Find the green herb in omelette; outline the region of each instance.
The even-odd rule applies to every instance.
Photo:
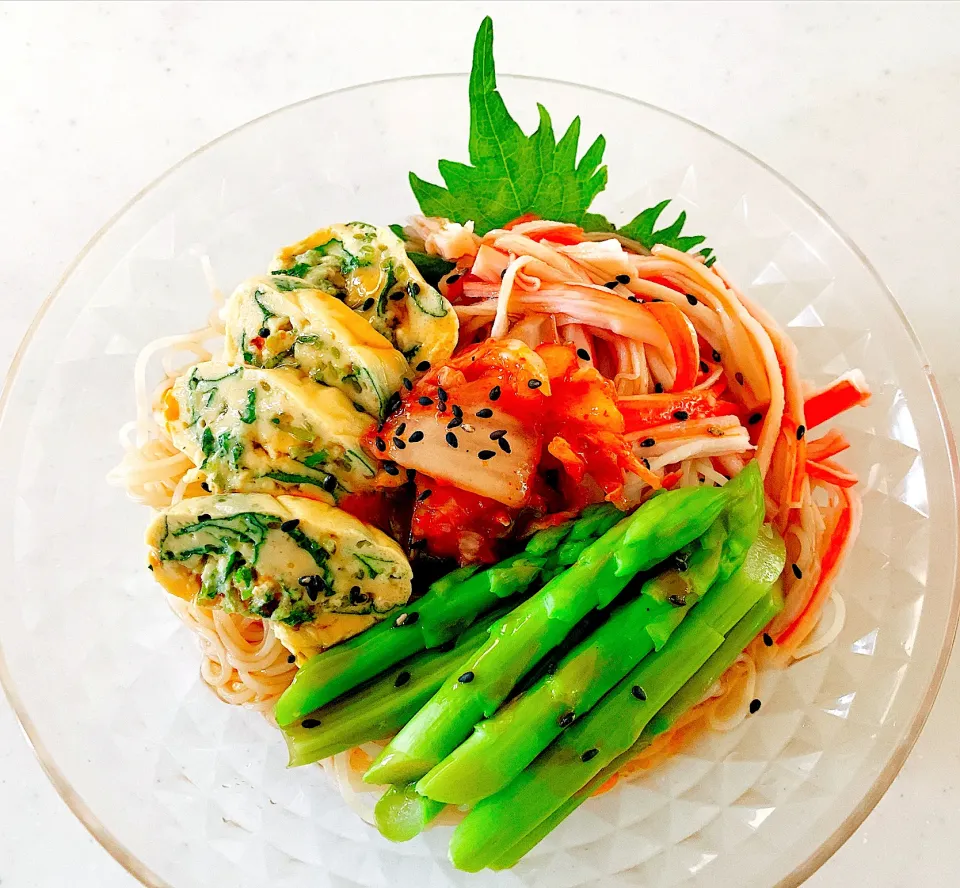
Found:
[[[245,424],[252,424],[256,419],[256,389],[251,387],[248,391],[246,405],[244,410],[240,415],[241,422]]]

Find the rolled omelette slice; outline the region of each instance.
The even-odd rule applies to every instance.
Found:
[[[457,346],[459,324],[456,312],[444,296],[426,282],[406,253],[403,243],[391,230],[360,222],[324,227],[303,240],[279,251],[271,267],[271,273],[294,277],[340,298],[399,350],[408,362],[411,374],[419,374],[448,360]]]
[[[333,506],[301,497],[254,494],[232,494],[189,498],[159,514],[147,529],[148,562],[158,580],[170,594],[207,606],[271,621],[280,641],[302,659],[383,619],[392,609],[407,602],[411,593],[412,570],[400,547],[385,534]]]
[[[350,400],[339,389],[315,385],[291,368],[263,370],[217,362],[205,362],[189,368],[165,394],[161,411],[173,444],[197,466],[196,476],[213,493],[238,492],[285,493],[294,492],[335,504],[345,495],[364,492],[399,480],[382,473],[379,461],[362,447],[360,439],[377,425],[371,417],[356,410]]]
[[[271,277],[252,279],[240,285],[227,303],[225,317],[226,330],[224,358],[228,364],[244,364],[260,369],[297,368],[316,383],[340,390],[359,410],[381,419],[409,371],[406,360],[387,340],[337,298],[317,289],[302,287],[297,279]]]

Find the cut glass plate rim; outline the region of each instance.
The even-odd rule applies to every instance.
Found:
[[[573,88],[627,101],[691,127],[731,149],[772,176],[809,209],[840,239],[866,270],[894,310],[915,351],[935,408],[946,447],[954,502],[960,501],[960,457],[939,387],[919,339],[895,297],[869,259],[854,242],[815,201],[770,165],[725,137],[688,118],[644,100],[597,87],[552,78],[501,74],[503,81],[519,80]],[[960,619],[960,562],[955,562],[952,596],[947,623],[930,682],[903,737],[857,805],[816,850],[774,887],[795,888],[809,878],[846,842],[876,806],[902,768],[923,729],[938,694],[950,657]],[[0,422],[3,416],[23,358],[52,304],[81,263],[114,225],[145,197],[192,160],[236,134],[288,110],[336,95],[398,83],[420,83],[449,78],[467,79],[465,73],[440,73],[383,79],[339,88],[294,102],[247,121],[194,150],[140,190],[99,229],[69,265],[49,295],[44,300],[26,332],[8,368],[0,398]],[[174,888],[154,873],[109,832],[54,762],[16,690],[0,646],[0,684],[44,772],[70,810],[97,841],[127,871],[148,888]]]

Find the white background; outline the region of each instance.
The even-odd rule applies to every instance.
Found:
[[[0,292],[5,314],[0,330],[0,366],[6,366],[37,307],[83,244],[133,195],[180,158],[218,135],[281,105],[353,83],[409,74],[467,70],[474,29],[487,11],[495,18],[499,69],[581,82],[649,100],[704,124],[758,155],[812,196],[867,253],[900,300],[927,350],[955,419],[960,423],[960,284],[956,263],[960,205],[960,4],[709,3],[668,5],[637,3],[182,3],[0,3]],[[809,884],[818,888],[960,885],[960,663],[956,658],[927,727],[900,777],[862,828]],[[133,888],[135,882],[90,838],[49,786],[0,697],[0,884],[5,888]]]

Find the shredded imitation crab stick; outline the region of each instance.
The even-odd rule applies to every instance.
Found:
[[[861,371],[854,370],[840,377],[824,388],[807,397],[804,408],[807,425],[811,429],[831,419],[852,407],[866,404],[871,396]]]

